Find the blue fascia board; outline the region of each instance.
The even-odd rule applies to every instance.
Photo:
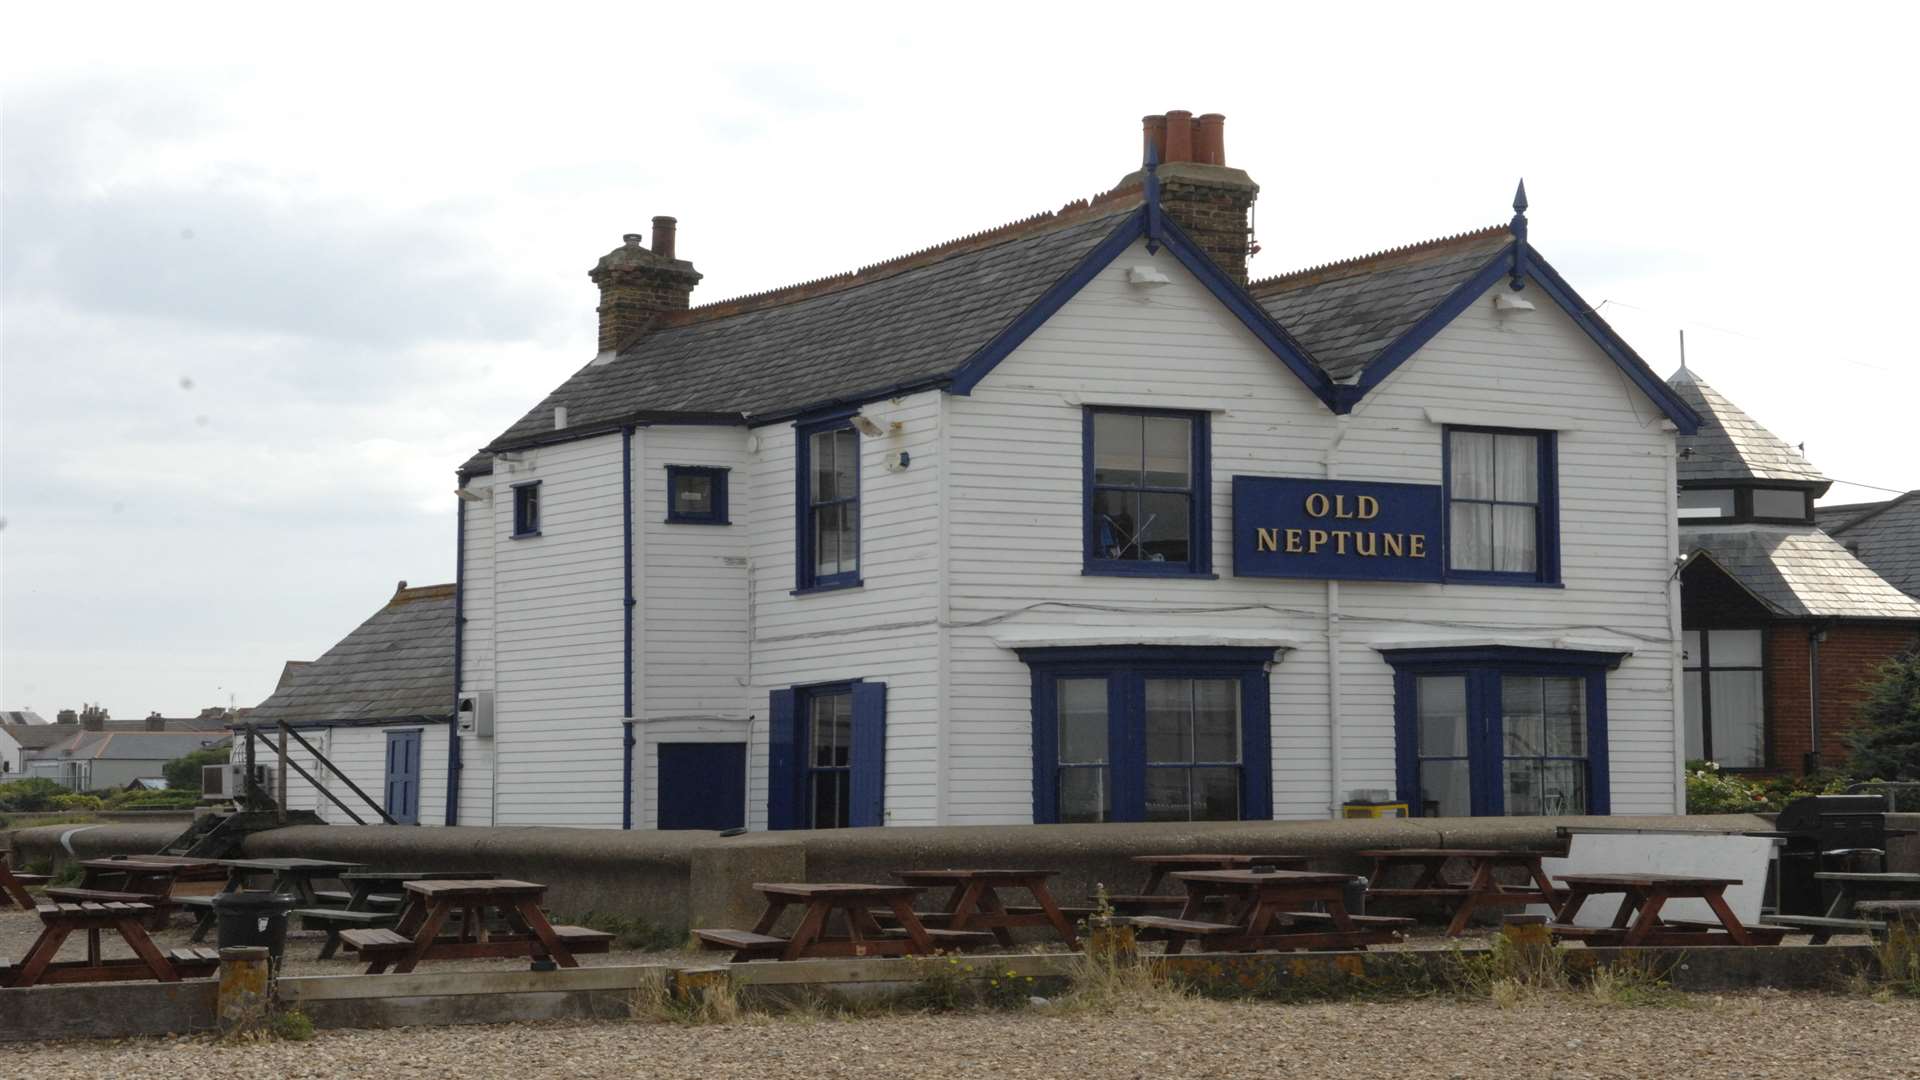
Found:
[[[1171,219],[1159,214],[1153,223],[1145,205],[1122,221],[1104,241],[1083,257],[1070,273],[1054,284],[1011,324],[967,360],[952,376],[947,390],[955,395],[967,395],[1006,357],[1137,240],[1149,235],[1150,225],[1157,224],[1156,238],[1321,400],[1332,405],[1333,383],[1281,326],[1271,318],[1245,290],[1222,272]]]
[[[1522,251],[1511,243],[1489,258],[1485,265],[1366,365],[1356,383],[1338,388],[1334,405],[1337,412],[1348,414],[1361,399],[1497,283],[1513,274],[1517,255],[1520,275],[1538,286],[1674,423],[1682,435],[1696,434],[1702,419],[1610,328],[1529,243]]]

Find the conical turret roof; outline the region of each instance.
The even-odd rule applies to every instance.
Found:
[[[1683,367],[1667,380],[1677,394],[1703,418],[1697,434],[1678,437],[1682,455],[1678,463],[1678,480],[1685,482],[1781,481],[1826,486],[1831,482],[1792,447],[1751,418],[1693,372]]]

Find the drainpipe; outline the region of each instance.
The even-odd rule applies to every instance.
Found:
[[[1828,628],[1822,623],[1809,628],[1809,659],[1810,749],[1803,761],[1803,773],[1811,774],[1820,768],[1821,755],[1820,646],[1827,636]]]
[[[1326,626],[1327,666],[1330,817],[1338,820],[1343,814],[1342,798],[1343,770],[1342,738],[1341,619],[1339,584],[1338,580],[1327,580],[1326,585]],[[1347,431],[1347,415],[1336,415],[1325,458],[1325,477],[1330,480],[1338,479],[1337,453]]]
[[[630,830],[633,826],[632,773],[634,757],[635,736],[633,722],[629,720],[623,724],[623,771],[625,778],[623,785],[624,800],[623,807],[622,830]]]
[[[459,823],[459,786],[462,768],[459,704],[463,662],[463,614],[465,525],[465,500],[456,495],[457,526],[456,531],[456,566],[453,656],[453,699],[449,727],[449,739],[444,824],[453,827]],[[466,478],[463,473],[459,478],[459,486],[465,488]]]
[[[632,451],[634,428],[630,425],[622,428],[623,632],[623,715],[626,719],[623,742],[623,782],[622,829],[631,829],[633,824],[634,688],[634,610],[635,606],[633,564]]]

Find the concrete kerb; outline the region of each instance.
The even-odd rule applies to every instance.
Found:
[[[506,971],[288,977],[278,981],[279,1003],[306,1013],[319,1028],[449,1025],[552,1019],[622,1018],[630,1015],[640,988],[663,981],[671,969],[663,965],[615,965],[546,972]],[[1212,996],[1286,998],[1293,994],[1415,994],[1446,990],[1465,959],[1483,955],[1486,950],[1207,954],[1144,958]],[[120,1037],[214,1030],[217,981],[195,980],[183,984],[125,983],[0,990],[0,1041],[76,1037]],[[1718,992],[1760,988],[1834,990],[1874,964],[1871,947],[1830,945],[1678,950],[1570,949],[1563,954],[1574,971],[1623,962],[1659,973],[1673,988],[1693,992]],[[923,977],[915,961],[900,959],[831,959],[730,965],[727,977],[744,996],[778,997],[807,992],[857,996],[910,987]],[[1071,977],[1081,958],[1071,953],[964,956],[979,978],[1005,971],[1058,984]]]

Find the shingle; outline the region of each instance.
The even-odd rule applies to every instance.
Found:
[[[1783,615],[1791,617],[1878,618],[1920,619],[1920,601],[1900,591],[1816,526],[1682,526],[1680,537],[1684,555],[1703,551],[1744,586]]]
[[[1825,484],[1828,480],[1792,447],[1752,419],[1689,369],[1682,368],[1667,380],[1676,393],[1703,418],[1697,434],[1680,437],[1681,456],[1676,470],[1682,482],[1765,480]]]
[[[302,668],[245,718],[250,722],[432,718],[451,716],[453,687],[454,586],[444,585],[401,590],[390,602],[314,662]]]
[[[1817,508],[1816,515],[1823,527],[1844,547],[1894,587],[1913,597],[1920,597],[1920,490],[1881,503],[1831,508]],[[1842,516],[1835,511],[1857,511]]]

